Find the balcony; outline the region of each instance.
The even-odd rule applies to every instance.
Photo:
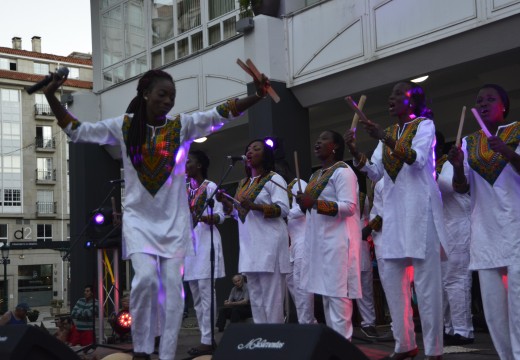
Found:
[[[53,121],[55,118],[53,113],[49,105],[47,104],[36,104],[34,105],[35,113],[35,118],[41,120],[49,120]]]
[[[35,151],[44,152],[55,152],[56,148],[56,142],[54,138],[50,138],[36,137],[35,140]]]
[[[56,183],[56,169],[50,170],[35,169],[35,176],[36,184],[50,184],[52,185]]]
[[[36,202],[36,215],[40,217],[52,217],[56,216],[57,202],[43,202],[40,201]]]

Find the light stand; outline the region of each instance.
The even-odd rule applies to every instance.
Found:
[[[10,250],[9,244],[5,243],[4,242],[1,248],[2,262],[4,269],[4,298],[3,305],[4,313],[8,311],[8,292],[7,273],[7,265],[10,264],[9,253],[9,248]]]
[[[199,222],[206,209],[209,207],[210,220],[210,237],[211,241],[210,248],[210,275],[211,291],[210,306],[211,336],[211,345],[213,352],[215,349],[215,340],[214,336],[215,320],[215,283],[214,285],[215,277],[215,270],[214,266],[215,262],[215,251],[213,237],[214,226],[213,221],[213,217],[214,197],[234,166],[236,162],[236,160],[231,159],[231,162],[226,171],[222,176],[215,190],[207,200],[205,205],[203,209],[199,215],[197,219]]]

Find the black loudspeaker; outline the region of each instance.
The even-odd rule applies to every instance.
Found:
[[[80,359],[77,354],[66,345],[43,330],[37,327],[29,325],[8,325],[0,327],[0,359],[5,360],[69,360]]]
[[[231,324],[226,330],[213,356],[213,360],[289,360],[293,359],[304,360],[368,360],[367,356],[362,353],[358,348],[332,329],[322,324],[310,325],[286,324]]]

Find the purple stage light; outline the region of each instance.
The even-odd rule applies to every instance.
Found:
[[[95,213],[94,220],[95,224],[100,225],[101,225],[105,222],[105,218],[103,214],[99,213],[97,213],[96,215]]]
[[[266,138],[264,141],[266,145],[272,148],[273,148],[275,144],[273,139],[271,138]]]

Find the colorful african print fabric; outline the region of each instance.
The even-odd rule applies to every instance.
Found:
[[[205,179],[202,184],[196,189],[191,189],[190,184],[191,183],[187,183],[187,188],[190,210],[191,214],[193,214],[195,219],[198,219],[202,213],[204,209],[207,197],[207,193],[206,189],[209,182]],[[198,225],[195,220],[193,226]]]
[[[489,146],[488,140],[482,130],[480,130],[466,137],[466,146],[468,157],[468,162],[469,166],[492,186],[495,182],[509,161],[499,153],[493,151]],[[515,151],[520,141],[520,123],[516,122],[507,126],[499,128],[497,136]]]
[[[274,172],[270,172],[270,173],[264,176],[260,176],[253,179],[252,184],[249,177],[241,180],[238,186],[237,191],[235,197],[240,202],[248,198],[251,202],[255,202],[254,201],[265,185],[275,174]],[[276,217],[280,216],[281,212],[278,206],[274,205],[263,205],[264,217]],[[238,216],[243,224],[245,221],[245,219],[249,211],[237,205]],[[275,209],[276,207],[278,211]]]
[[[294,197],[292,191],[293,187],[296,185],[297,181],[297,179],[293,179],[287,186],[289,201],[289,207],[292,207],[292,203],[294,199]]]
[[[447,154],[443,154],[439,159],[436,159],[436,165],[435,163],[437,177],[437,179],[442,170],[443,166],[448,159],[448,155]]]
[[[141,183],[153,197],[156,194],[169,177],[175,165],[175,157],[180,145],[180,134],[181,126],[180,115],[174,119],[166,122],[164,126],[154,128],[147,126],[146,135],[146,140],[142,147],[142,157],[141,166],[135,168]],[[131,121],[130,117],[126,115],[124,119],[122,128],[124,140],[127,141],[128,133]]]
[[[332,176],[336,169],[341,168],[348,168],[348,165],[341,161],[324,170],[319,170],[313,173],[307,186],[305,192],[317,201],[317,212],[322,215],[335,216],[338,211],[338,205],[335,201],[318,200],[318,198]]]
[[[397,177],[397,176],[404,165],[404,163],[411,164],[415,162],[416,154],[412,147],[412,141],[416,134],[419,124],[426,118],[418,118],[406,124],[402,134],[398,139],[399,125],[395,124],[385,129],[385,135],[391,137],[395,142],[395,149],[392,150],[391,148],[385,145],[383,148],[383,160],[382,160],[385,170],[394,183]]]

